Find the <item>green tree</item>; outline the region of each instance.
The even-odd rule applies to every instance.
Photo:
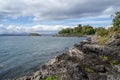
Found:
[[[113,26],[116,27],[120,27],[120,12],[116,12],[114,17],[113,20]]]
[[[77,26],[79,27],[75,27],[73,30],[73,33],[81,33],[82,29],[82,26]]]
[[[99,36],[104,37],[102,36],[107,36],[108,34],[108,30],[104,29],[106,28],[100,27],[95,29],[96,31],[96,35]]]
[[[67,34],[73,33],[73,29],[71,28],[67,28],[65,29],[61,29],[63,30],[59,31],[59,34],[64,34],[69,33]]]
[[[89,25],[83,26],[80,24],[76,27],[75,28],[71,28],[61,29],[63,30],[59,31],[59,34],[68,34],[81,35],[90,35],[95,34],[95,31],[93,27]]]
[[[82,29],[82,33],[88,35],[94,34],[95,32],[94,28],[92,26],[86,25],[87,26],[83,26]]]
[[[120,33],[120,12],[116,12],[114,17],[113,20],[113,29],[112,27],[113,32],[115,32]]]

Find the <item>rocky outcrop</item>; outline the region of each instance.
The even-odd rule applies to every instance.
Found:
[[[31,76],[29,76],[18,79],[16,80],[45,80],[50,77],[57,76],[57,80],[120,80],[120,36],[116,35],[113,36],[109,39],[103,47],[102,45],[102,47],[93,42],[89,39],[86,41],[82,42],[79,44],[75,44],[74,48],[73,48],[66,52],[54,58],[44,65],[42,66],[40,70],[35,73]]]

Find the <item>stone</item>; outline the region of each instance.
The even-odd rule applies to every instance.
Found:
[[[40,79],[44,80],[46,78],[54,76],[58,76],[58,80],[120,80],[120,66],[115,64],[115,61],[120,61],[120,37],[117,35],[113,35],[106,43],[103,47],[102,47],[96,44],[93,44],[91,39],[87,39],[86,41],[74,45],[74,48],[71,49],[58,56],[57,56],[49,61],[44,65],[43,65],[39,71],[30,76],[21,78],[16,80],[40,80]],[[101,59],[101,55],[103,56],[107,56],[107,59],[105,60]]]

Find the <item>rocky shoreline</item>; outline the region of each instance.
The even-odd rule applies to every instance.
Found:
[[[104,46],[100,46],[97,44],[92,40],[90,38],[85,41],[78,43],[80,44],[75,44],[73,48],[58,56],[50,60],[49,62],[42,66],[40,70],[36,72],[32,75],[31,76],[27,76],[14,80],[48,80],[47,78],[51,77],[55,77],[57,78],[52,80],[56,80],[120,80],[120,37],[119,35],[115,35],[111,37],[110,38],[107,42],[106,42]],[[51,80],[53,79],[49,79]]]

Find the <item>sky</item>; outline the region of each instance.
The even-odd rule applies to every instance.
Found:
[[[106,28],[112,25],[112,19],[115,12],[120,11],[120,1],[118,0],[0,0],[0,34],[11,34],[15,33],[19,34],[24,33],[28,33],[37,32],[42,34],[46,33],[47,34],[56,33],[60,30],[64,28],[70,27],[72,28],[77,26],[77,24],[87,25],[91,25],[94,27],[104,27]]]

